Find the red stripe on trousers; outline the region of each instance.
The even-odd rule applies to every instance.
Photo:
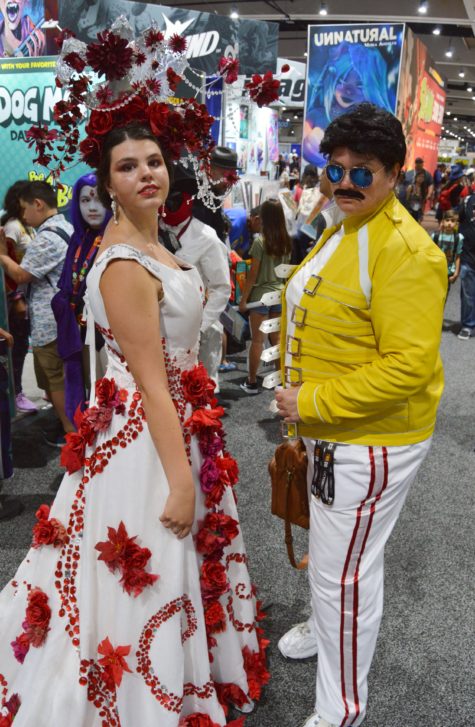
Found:
[[[371,473],[368,493],[364,500],[361,502],[356,514],[356,520],[346,559],[341,581],[341,608],[340,631],[340,660],[341,680],[342,696],[345,707],[345,715],[339,727],[343,727],[349,716],[349,708],[346,696],[346,689],[344,668],[345,664],[344,651],[345,602],[345,583],[351,559],[352,553],[358,532],[361,520],[361,514],[364,506],[372,494],[375,480],[375,465],[374,461],[373,448],[369,446],[370,467]]]
[[[383,482],[380,490],[370,508],[370,515],[357,564],[354,579],[354,594],[353,617],[353,683],[355,710],[354,720],[358,717],[360,713],[357,679],[357,655],[358,617],[359,573],[360,565],[372,525],[376,508],[376,504],[380,501],[383,493],[387,486],[388,478],[387,450],[384,446],[382,449],[383,459]]]

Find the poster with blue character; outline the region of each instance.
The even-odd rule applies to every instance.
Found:
[[[357,24],[308,26],[308,62],[303,137],[303,160],[323,168],[327,160],[319,153],[320,143],[326,128],[332,120],[366,100],[395,114],[404,30],[404,24]]]

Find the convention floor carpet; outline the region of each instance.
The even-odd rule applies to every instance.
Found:
[[[422,468],[386,550],[385,591],[385,612],[369,682],[370,693],[366,727],[467,727],[474,724],[473,658],[474,651],[473,563],[475,554],[474,503],[475,458],[474,395],[475,340],[459,341],[456,336],[459,313],[458,286],[453,287],[447,304],[442,346],[446,375],[446,386],[431,451]],[[309,595],[306,574],[294,572],[287,561],[281,523],[272,517],[269,510],[270,491],[266,466],[279,439],[278,423],[269,410],[270,392],[249,398],[238,388],[245,375],[245,358],[237,356],[238,370],[223,377],[222,397],[227,413],[225,420],[229,448],[239,460],[241,476],[238,492],[241,520],[247,544],[253,578],[267,610],[266,630],[270,639],[269,662],[272,678],[257,709],[246,722],[246,727],[298,727],[313,710],[316,659],[296,664],[284,661],[276,648],[277,639],[293,624],[307,618]],[[43,502],[51,501],[61,475],[56,451],[44,443],[41,429],[51,424],[51,413],[43,412],[14,424],[15,478],[4,487],[4,493],[19,498],[26,507],[22,515],[13,520],[0,522],[0,586],[11,578],[29,546],[35,510]],[[305,550],[305,535],[299,535],[297,549]]]

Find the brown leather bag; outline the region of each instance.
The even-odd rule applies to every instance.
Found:
[[[308,463],[305,445],[301,439],[286,441],[277,447],[273,457],[268,467],[271,479],[272,491],[271,511],[275,515],[283,519],[285,524],[285,541],[290,562],[294,568],[303,569],[307,566],[307,555],[297,564],[294,554],[291,524],[297,525],[308,530],[310,522],[307,482],[307,467]]]

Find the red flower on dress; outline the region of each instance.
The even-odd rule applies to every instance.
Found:
[[[215,682],[215,687],[219,701],[227,717],[229,710],[229,703],[239,708],[250,702],[249,699],[242,689],[238,685],[231,683],[219,683]]]
[[[173,34],[168,40],[168,44],[171,50],[176,53],[181,53],[185,51],[187,47],[187,42],[186,38],[177,34]]]
[[[227,621],[225,611],[219,601],[215,601],[206,606],[204,614],[207,633],[220,633],[226,631]]]
[[[230,58],[222,57],[219,61],[218,66],[218,70],[220,74],[224,79],[225,83],[230,84],[234,83],[238,79],[239,67],[239,60],[234,58]]]
[[[260,699],[262,688],[270,680],[270,675],[266,667],[264,650],[262,649],[258,652],[251,652],[249,647],[245,646],[242,651],[244,662],[244,668],[246,672],[250,697],[255,700]]]
[[[208,513],[203,521],[196,537],[196,545],[197,551],[211,558],[222,557],[223,549],[229,545],[239,532],[239,527],[238,522],[220,510],[219,512]]]
[[[98,653],[103,655],[103,658],[98,660],[98,663],[102,665],[107,676],[114,686],[120,686],[124,671],[132,673],[124,657],[130,653],[131,646],[118,646],[115,650],[107,636],[98,646]]]
[[[70,432],[65,435],[66,444],[61,448],[60,462],[61,466],[65,468],[69,474],[72,474],[80,469],[83,465],[85,452],[86,442],[84,438],[80,433],[74,432]]]
[[[181,381],[183,389],[184,399],[194,407],[203,407],[211,403],[214,398],[214,393],[216,386],[215,382],[210,378],[206,369],[202,363],[200,363],[192,369],[187,371],[183,371],[181,375]]]
[[[179,727],[219,727],[219,725],[211,720],[211,719],[208,715],[201,713],[193,713],[179,720]]]
[[[18,662],[22,664],[29,650],[30,646],[30,641],[28,636],[26,632],[22,632],[11,644],[13,650],[14,656]]]
[[[122,520],[117,529],[108,526],[108,540],[96,544],[95,549],[101,552],[97,559],[104,561],[111,572],[120,571],[121,575],[120,583],[128,594],[137,597],[148,586],[153,585],[160,577],[144,570],[151,556],[150,550],[139,546],[135,541],[137,536],[130,538]]]
[[[89,43],[86,54],[87,61],[91,68],[99,74],[105,75],[108,80],[117,80],[122,78],[127,74],[131,67],[133,56],[133,50],[129,46],[127,40],[107,30],[97,34],[98,43]]]
[[[198,433],[201,429],[208,428],[214,430],[220,430],[222,426],[220,419],[224,413],[224,409],[221,407],[212,408],[207,409],[201,408],[194,411],[193,413],[184,424],[185,427],[190,428],[192,434]]]
[[[271,71],[267,71],[262,77],[260,74],[254,74],[251,79],[251,81],[245,84],[245,88],[249,89],[249,94],[252,100],[256,102],[259,108],[279,99],[279,92],[280,82],[276,78],[275,80]]]
[[[37,548],[43,545],[52,545],[57,548],[67,542],[68,538],[66,530],[59,520],[53,518],[49,519],[49,513],[50,509],[48,505],[42,504],[36,513],[37,522],[33,528],[33,536],[32,547]]]
[[[230,588],[225,567],[219,562],[211,560],[206,560],[201,564],[200,573],[200,581],[202,594],[204,602],[215,601],[222,595],[227,592]]]
[[[29,592],[25,617],[27,627],[25,630],[32,646],[37,647],[41,646],[45,641],[48,630],[51,617],[51,609],[48,604],[48,597],[40,588],[35,588]]]
[[[216,464],[223,474],[226,482],[232,485],[236,484],[238,480],[239,476],[239,470],[237,462],[233,457],[228,454],[224,454],[223,456],[216,458]]]
[[[224,494],[225,489],[225,485],[220,479],[216,484],[211,491],[207,493],[206,497],[205,504],[207,508],[214,508],[220,504]]]

